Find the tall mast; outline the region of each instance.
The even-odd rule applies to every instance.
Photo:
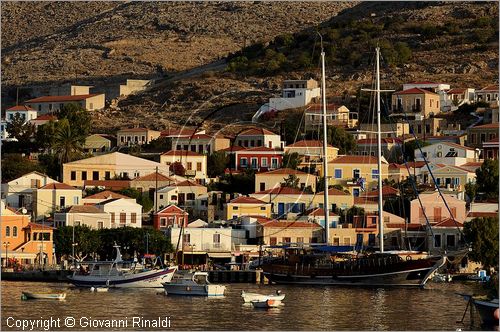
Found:
[[[322,48],[321,54],[322,74],[322,99],[323,121],[323,156],[324,190],[324,202],[325,224],[325,243],[328,244],[329,240],[329,210],[328,187],[328,169],[327,146],[327,123],[326,100],[326,94],[325,71],[325,53]]]
[[[379,57],[380,49],[378,46],[376,49],[376,88],[377,110],[377,148],[378,152],[377,156],[378,166],[378,197],[379,231],[379,242],[380,252],[383,253],[384,251],[384,235],[383,214],[382,191],[382,173],[381,160],[382,156],[381,147],[381,123],[380,119],[381,115],[380,98],[380,80]]]

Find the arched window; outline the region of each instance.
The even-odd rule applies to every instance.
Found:
[[[8,225],[6,228],[5,235],[6,233],[6,237],[10,236],[10,228]]]
[[[14,226],[13,228],[13,232],[11,233],[13,233],[13,237],[17,237],[17,226]]]

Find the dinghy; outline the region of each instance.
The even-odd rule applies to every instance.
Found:
[[[34,299],[45,299],[60,300],[64,300],[66,296],[66,293],[40,293],[22,292],[22,298],[23,300]]]
[[[254,308],[275,308],[280,306],[281,305],[281,301],[277,300],[269,299],[262,301],[257,300],[251,301],[252,304]]]
[[[282,301],[284,300],[285,296],[285,295],[280,293],[282,292],[278,290],[275,294],[263,295],[264,294],[253,293],[242,291],[241,294],[242,298],[243,298],[245,303],[250,303],[253,301],[265,301],[269,299],[273,300]]]

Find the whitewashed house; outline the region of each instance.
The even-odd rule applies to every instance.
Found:
[[[449,142],[440,142],[428,146],[422,147],[421,150],[415,149],[414,155],[416,161],[424,161],[424,156],[427,161],[436,164],[442,164],[455,166],[459,166],[471,162],[479,161],[479,152],[472,148]]]
[[[120,198],[116,198],[114,199],[110,199],[106,201],[101,202],[95,205],[99,210],[106,212],[110,214],[110,220],[111,228],[126,227],[124,226],[142,228],[142,209],[143,209],[141,205],[128,199]]]
[[[3,184],[2,185],[2,199],[5,199],[7,206],[17,209],[23,207],[32,212],[33,206],[32,207],[34,191],[35,190],[51,183],[58,183],[57,181],[44,174],[34,171]]]

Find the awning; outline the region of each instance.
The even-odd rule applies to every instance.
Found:
[[[230,252],[226,252],[228,253],[208,253],[208,256],[211,258],[231,258],[232,256]]]

